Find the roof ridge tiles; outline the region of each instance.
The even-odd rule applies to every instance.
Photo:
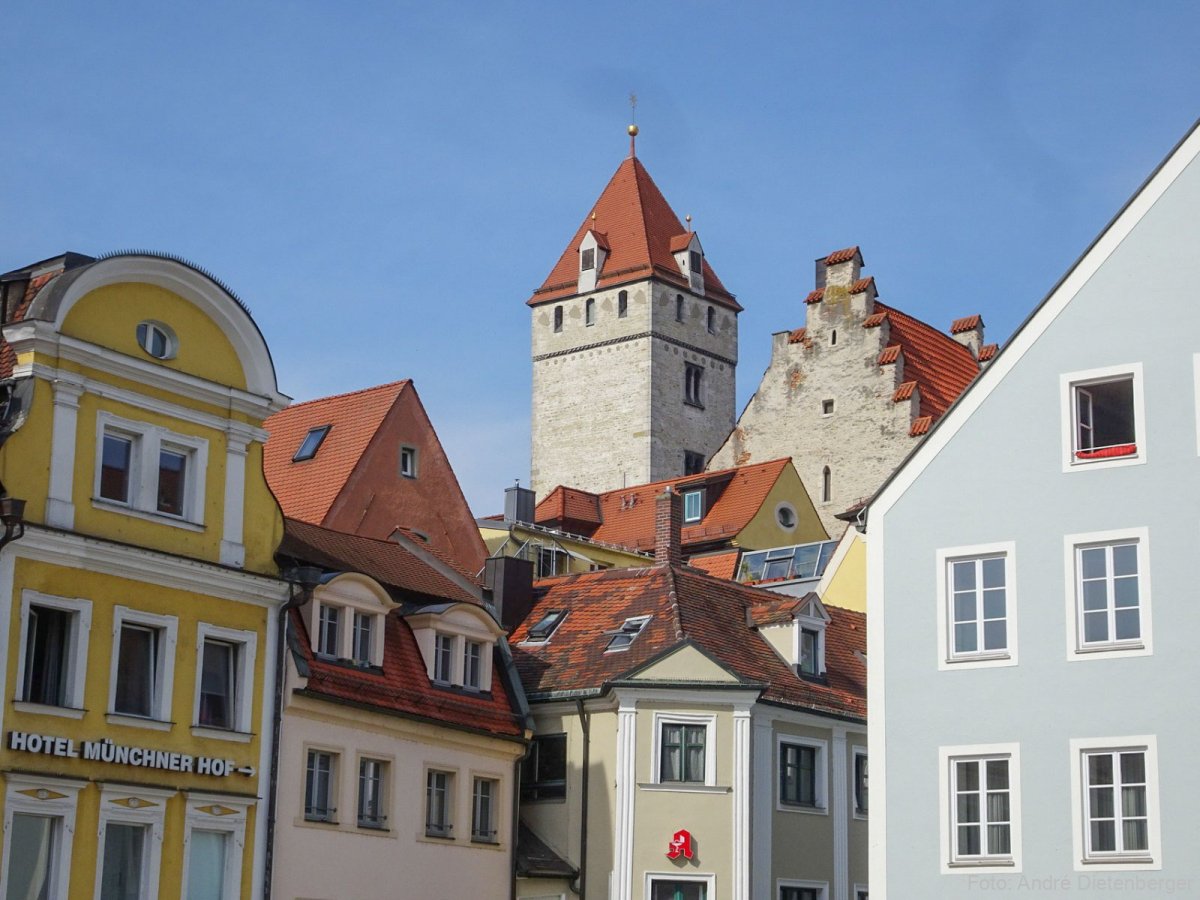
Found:
[[[403,387],[411,384],[412,379],[406,378],[374,386],[311,399],[292,403],[284,409],[292,410],[313,404],[342,399],[395,387]]]

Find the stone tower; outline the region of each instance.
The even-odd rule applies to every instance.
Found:
[[[728,434],[734,423],[738,302],[725,288],[707,260],[697,234],[683,226],[635,154],[631,150],[581,224],[547,278],[528,301],[532,316],[532,487],[539,497],[561,484],[597,492],[700,472]]]

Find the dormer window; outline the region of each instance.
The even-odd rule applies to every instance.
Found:
[[[327,424],[311,428],[308,432],[295,453],[292,461],[303,461],[313,458],[331,429],[331,425]]]
[[[810,595],[810,599],[806,602],[794,613],[795,643],[795,668],[800,677],[823,678],[826,672],[825,647],[825,632],[830,619],[819,599],[814,595]]]
[[[391,601],[379,585],[365,576],[344,573],[318,588],[311,603],[302,609],[314,653],[318,658],[365,667],[382,667],[384,652],[384,617]]]
[[[607,240],[602,234],[589,230],[584,236],[579,246],[579,258],[580,262],[577,289],[581,293],[594,291],[607,254]]]
[[[489,691],[492,684],[492,661],[494,644],[503,631],[493,617],[481,607],[466,603],[452,603],[410,613],[406,617],[415,637],[430,681],[439,686],[470,691]]]
[[[704,494],[703,490],[688,491],[683,494],[684,506],[684,512],[683,521],[687,523],[696,522],[700,521],[703,516],[703,505]]]
[[[595,268],[595,248],[589,247],[581,251],[581,270],[591,270]]]
[[[551,609],[533,626],[529,629],[526,640],[528,642],[546,642],[568,614],[566,609]]]
[[[692,272],[699,273],[702,271],[702,256],[700,252],[694,249],[689,251],[689,265]]]
[[[606,652],[627,650],[649,621],[651,616],[645,616],[626,619],[620,628],[613,632],[605,632],[611,636],[606,648]]]

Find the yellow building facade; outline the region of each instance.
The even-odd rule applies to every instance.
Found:
[[[263,420],[288,402],[278,391],[268,349],[245,307],[214,278],[181,261],[144,254],[122,254],[98,260],[69,254],[4,275],[4,338],[10,353],[0,386],[0,482],[8,496],[26,500],[24,535],[0,549],[0,639],[8,651],[0,673],[3,843],[0,847],[0,896],[24,898],[210,900],[260,897],[264,874],[278,613],[289,587],[275,576],[274,551],[282,537],[282,517],[262,475]]]

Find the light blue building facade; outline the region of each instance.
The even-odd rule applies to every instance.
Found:
[[[870,879],[873,900],[989,896],[1200,896],[1200,777],[1195,759],[1200,742],[1196,713],[1200,668],[1200,600],[1195,573],[1200,550],[1200,152],[1200,131],[1192,130],[1087,251],[910,459],[882,489],[867,511],[871,810]]]

